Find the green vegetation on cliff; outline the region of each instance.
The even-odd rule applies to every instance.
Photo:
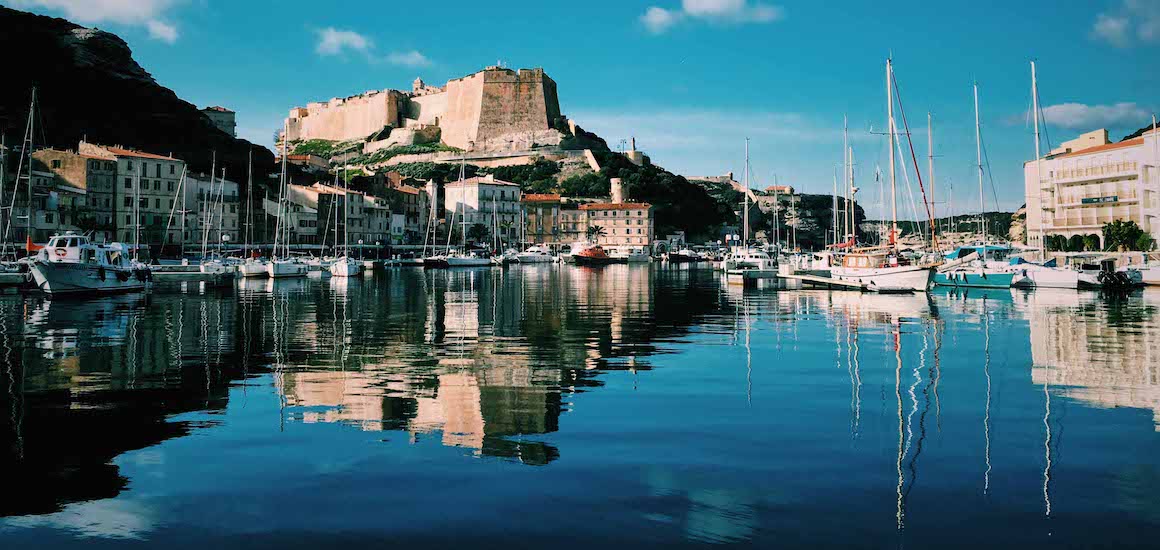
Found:
[[[346,162],[349,164],[366,166],[385,162],[396,156],[426,154],[444,152],[460,152],[463,150],[440,143],[432,143],[430,144],[421,144],[398,146],[378,150],[368,154],[360,154]]]

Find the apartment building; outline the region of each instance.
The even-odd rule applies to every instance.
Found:
[[[92,231],[95,241],[113,241],[116,228],[113,208],[116,161],[75,152],[52,149],[43,149],[33,153],[34,173],[38,170],[41,174],[33,179],[45,181],[44,185],[34,185],[34,195],[38,196],[41,204],[38,208],[41,233],[49,233],[58,230]],[[47,173],[51,173],[52,184],[47,183]],[[34,240],[52,236],[35,235]],[[44,210],[55,210],[49,214]]]
[[[521,213],[521,190],[518,184],[495,179],[493,175],[488,175],[445,184],[444,195],[445,218],[450,221],[454,215],[455,224],[465,223],[468,228],[476,223],[485,226],[489,235],[497,235],[507,243],[517,238]]]
[[[186,168],[185,162],[177,158],[115,146],[98,145],[81,141],[77,153],[98,159],[115,162],[116,172],[112,202],[112,215],[115,226],[115,237],[122,242],[134,242],[137,238],[141,244],[156,244],[176,242],[180,234],[174,231],[167,235],[165,226],[182,177]]]
[[[612,246],[650,246],[654,237],[653,207],[648,203],[612,202],[610,203],[590,203],[581,205],[579,209],[586,214],[587,229],[594,229],[599,231],[590,239],[601,245]]]
[[[1115,143],[1109,142],[1107,130],[1101,129],[1081,135],[1076,139],[1065,143],[1038,161],[1029,161],[1024,164],[1027,211],[1027,243],[1038,248],[1045,237],[1095,236],[1102,243],[1103,224],[1119,220],[1133,221],[1160,242],[1160,138],[1154,130],[1140,137]]]
[[[521,202],[524,213],[524,241],[535,244],[559,244],[566,241],[562,240],[560,213],[561,211],[562,199],[559,194],[528,194],[523,196]]]

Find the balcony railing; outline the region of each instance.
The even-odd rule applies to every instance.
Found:
[[[1062,169],[1050,171],[1048,177],[1043,179],[1042,183],[1045,187],[1055,183],[1065,183],[1071,181],[1101,177],[1113,176],[1137,171],[1138,165],[1137,161],[1121,161],[1078,168]]]

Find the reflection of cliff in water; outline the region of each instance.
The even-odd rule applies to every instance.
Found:
[[[0,516],[54,512],[67,503],[116,496],[127,484],[112,459],[127,451],[147,447],[170,438],[186,435],[193,426],[166,418],[176,413],[224,407],[228,382],[240,376],[237,368],[216,366],[209,370],[181,366],[181,350],[206,340],[198,332],[210,326],[233,333],[234,303],[207,296],[165,296],[160,299],[128,295],[95,301],[45,300],[38,297],[0,296],[0,354],[4,391],[0,392],[0,465],[7,479],[0,501]],[[214,342],[212,352],[222,356],[218,364],[238,364],[231,349]]]

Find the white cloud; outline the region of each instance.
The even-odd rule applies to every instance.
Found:
[[[1110,105],[1087,105],[1079,103],[1067,103],[1049,106],[1043,109],[1043,117],[1047,123],[1070,129],[1081,129],[1088,130],[1120,125],[1137,125],[1149,117],[1149,111],[1133,102],[1123,102]]]
[[[658,34],[665,32],[679,21],[680,17],[679,13],[655,6],[648,8],[644,14],[640,17],[641,21],[649,31]]]
[[[393,52],[387,55],[386,61],[391,64],[409,67],[426,67],[432,64],[431,60],[416,50],[402,52]]]
[[[347,50],[366,53],[372,48],[372,42],[368,38],[354,31],[337,29],[332,27],[328,27],[317,31],[318,37],[318,42],[316,46],[316,52],[320,55],[328,56],[340,54]]]
[[[1093,38],[1104,41],[1116,47],[1125,48],[1133,45],[1137,42],[1147,43],[1160,41],[1160,0],[1122,0],[1121,5],[1112,13],[1098,13],[1091,32]]]
[[[149,20],[146,24],[147,31],[151,37],[165,42],[171,44],[175,43],[178,37],[178,30],[172,25],[159,20]]]
[[[680,9],[668,9],[656,6],[649,7],[639,19],[650,32],[657,34],[663,33],[684,20],[708,22],[722,24],[768,23],[783,19],[784,11],[781,7],[748,0],[682,0]]]
[[[172,44],[177,40],[179,32],[174,24],[165,21],[166,15],[178,0],[9,0],[10,5],[19,8],[38,8],[63,14],[65,18],[86,25],[109,23],[145,27],[150,37]]]

